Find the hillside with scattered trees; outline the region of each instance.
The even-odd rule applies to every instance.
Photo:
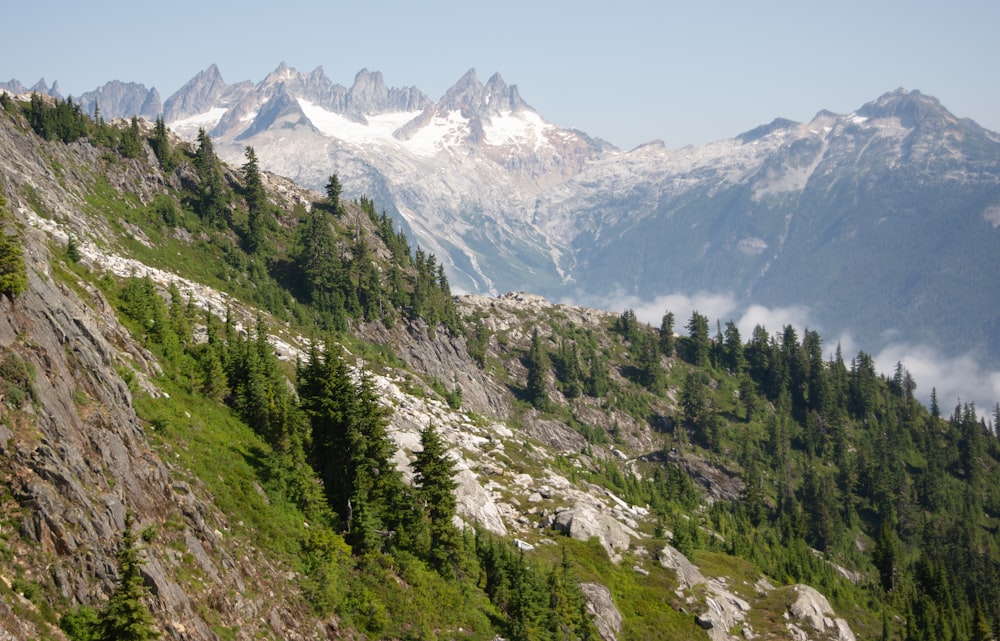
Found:
[[[251,146],[240,168],[221,163],[204,131],[192,145],[173,137],[162,122],[105,122],[68,101],[3,96],[0,117],[0,224],[0,289],[8,327],[0,330],[0,526],[1,628],[9,634],[53,639],[172,638],[610,639],[775,638],[835,638],[846,633],[788,619],[802,585],[822,592],[834,617],[857,639],[993,639],[1000,635],[1000,407],[922,405],[915,396],[918,383],[902,365],[883,376],[869,354],[845,355],[810,329],[757,327],[748,338],[728,319],[678,318],[667,309],[658,328],[642,323],[631,308],[615,313],[552,304],[531,295],[453,296],[440,261],[409,240],[371,199],[344,200],[335,170],[324,193],[308,192],[262,170]],[[579,536],[565,519],[600,499],[599,528]],[[706,614],[724,592],[739,607],[727,630]]]

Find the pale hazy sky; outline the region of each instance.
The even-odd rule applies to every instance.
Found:
[[[991,130],[1000,130],[1000,2],[989,0],[916,1],[754,2],[585,1],[424,2],[288,0],[270,3],[253,0],[241,3],[182,0],[153,2],[34,0],[5,6],[0,35],[0,80],[17,79],[29,87],[43,76],[49,83],[58,79],[63,96],[78,95],[113,79],[155,86],[164,100],[200,71],[216,62],[226,82],[259,81],[283,61],[303,72],[321,65],[332,80],[349,87],[359,69],[380,70],[389,86],[416,86],[435,101],[471,67],[483,82],[496,71],[547,119],[560,126],[577,128],[626,149],[659,138],[672,148],[731,137],[780,116],[804,122],[822,108],[845,114],[895,88],[916,89],[936,97],[958,117],[970,117]]]

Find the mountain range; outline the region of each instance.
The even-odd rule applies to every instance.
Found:
[[[827,335],[849,334],[871,351],[891,340],[934,345],[949,353],[974,352],[1000,364],[1000,255],[995,250],[1000,224],[1000,135],[950,113],[933,97],[901,89],[889,92],[845,115],[822,111],[806,124],[779,118],[740,135],[701,146],[670,149],[657,141],[626,151],[581,132],[550,124],[496,73],[484,85],[471,69],[436,102],[415,88],[387,88],[380,73],[361,70],[349,88],[329,81],[321,68],[303,74],[282,63],[262,81],[227,84],[213,64],[160,104],[158,93],[139,84],[114,82],[81,96],[78,102],[89,113],[97,104],[104,116],[162,117],[176,134],[192,140],[200,127],[211,133],[220,157],[238,164],[247,146],[253,146],[264,168],[316,189],[336,172],[347,197],[370,196],[411,238],[440,257],[456,290],[483,294],[522,289],[558,300],[584,301],[608,308],[623,300],[652,300],[668,294],[721,293],[744,305],[802,306]]]

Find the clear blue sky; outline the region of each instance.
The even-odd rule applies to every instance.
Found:
[[[551,1],[457,2],[326,1],[244,2],[240,3],[182,0],[161,3],[33,0],[5,6],[0,47],[0,80],[17,79],[29,87],[40,78],[59,81],[63,95],[78,95],[114,78],[157,87],[164,100],[198,72],[217,62],[225,81],[260,80],[282,61],[304,72],[321,65],[333,81],[349,86],[359,69],[380,70],[389,86],[417,86],[435,101],[471,66],[483,81],[496,71],[551,123],[580,129],[624,148],[659,138],[672,148],[730,137],[778,117],[807,121],[821,108],[844,114],[899,86],[935,96],[957,116],[972,118],[987,128],[1000,131],[1000,3],[994,0],[790,2],[632,2]]]

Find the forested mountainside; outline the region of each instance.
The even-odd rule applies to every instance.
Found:
[[[0,293],[0,631],[15,639],[322,639],[737,639],[991,639],[1000,633],[1000,408],[923,406],[913,398],[917,383],[902,366],[890,377],[878,375],[868,354],[844,355],[811,330],[760,327],[744,338],[732,322],[665,312],[659,328],[639,323],[635,315],[553,304],[527,294],[453,297],[439,260],[410,242],[369,199],[342,199],[338,177],[331,173],[324,193],[309,192],[260,169],[252,147],[238,168],[219,162],[207,134],[185,144],[158,123],[93,121],[71,102],[4,97],[0,114]]]

